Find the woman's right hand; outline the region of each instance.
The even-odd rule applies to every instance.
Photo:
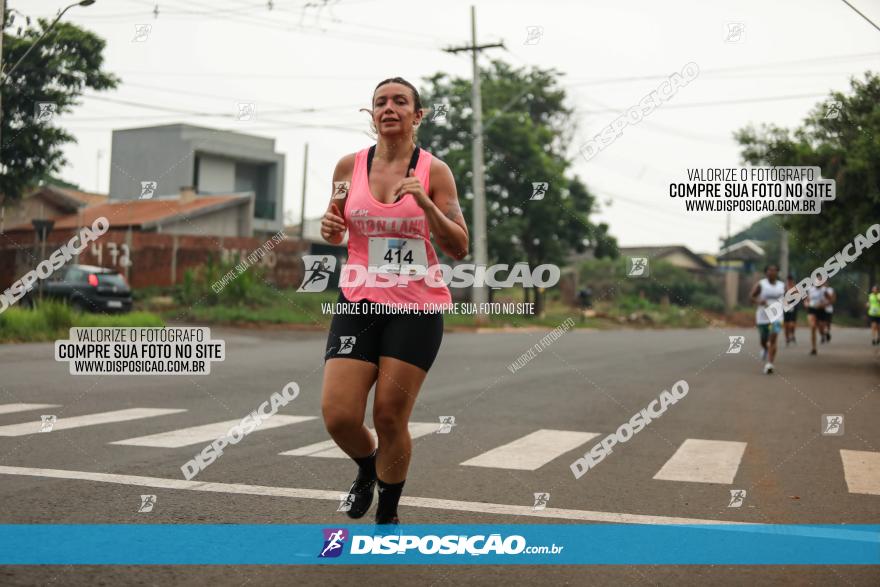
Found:
[[[321,220],[321,235],[324,239],[332,244],[338,244],[342,242],[343,236],[346,229],[345,222],[341,212],[334,202]]]

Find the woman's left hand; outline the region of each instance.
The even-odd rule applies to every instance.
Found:
[[[395,186],[394,195],[395,199],[403,194],[407,193],[412,194],[418,204],[424,211],[434,204],[425,191],[421,181],[414,175],[414,169],[410,168],[407,173],[407,177],[403,179]]]

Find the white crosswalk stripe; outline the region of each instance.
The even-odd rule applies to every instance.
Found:
[[[241,418],[237,419],[173,430],[160,433],[111,442],[108,444],[162,448],[176,448],[208,442],[227,434],[231,428],[241,423]],[[313,416],[290,416],[277,414],[261,422],[262,423],[252,431],[257,432],[317,419]]]
[[[25,403],[12,403],[8,404],[0,404],[0,415],[28,411],[60,407],[58,404],[47,404]]]
[[[350,458],[340,449],[339,449],[334,441],[331,439],[284,452],[278,454],[285,456],[302,456],[332,458]],[[411,438],[415,439],[435,432],[441,427],[439,422],[428,423],[420,422],[410,422],[408,426]],[[370,432],[376,437],[375,430],[370,428]]]
[[[840,450],[841,459],[843,464],[844,476],[850,493],[880,495],[880,452],[845,450]]]
[[[654,475],[654,480],[698,483],[733,484],[747,447],[747,442],[712,440],[687,438]],[[548,429],[540,429],[484,452],[458,463],[462,466],[529,471],[536,471],[550,462],[598,437],[601,433]],[[231,428],[241,423],[240,418],[172,430],[108,442],[113,445],[159,448],[179,448],[209,442],[227,434]],[[880,452],[841,449],[842,470],[849,493],[880,496]],[[52,432],[105,424],[117,423],[182,413],[187,409],[131,408],[69,417],[60,417],[54,424]],[[280,455],[343,459],[349,458],[330,438],[278,454]],[[13,437],[40,434],[42,423],[36,416],[27,422],[0,426],[0,437]],[[275,415],[261,423],[254,432],[319,420],[318,416],[297,416]],[[27,403],[0,404],[0,415],[39,410],[45,413],[62,406],[55,404]],[[440,428],[440,422],[410,422],[409,429],[413,439],[435,434]],[[375,430],[370,429],[371,434],[376,437]]]
[[[492,468],[523,470],[535,470],[563,454],[576,448],[597,437],[598,433],[544,429],[540,429],[508,443],[483,453],[461,463],[461,465]]]
[[[708,483],[731,484],[735,477],[747,443],[740,442],[694,439],[686,439],[672,456],[655,475],[653,479],[672,481],[680,481]]]
[[[132,408],[71,417],[59,417],[52,428],[52,433],[63,430],[96,425],[122,422],[177,413],[187,411],[183,409]],[[14,437],[40,433],[42,423],[38,419],[24,423],[0,426],[0,436]]]

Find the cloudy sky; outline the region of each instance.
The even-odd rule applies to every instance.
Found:
[[[725,213],[688,213],[668,196],[668,181],[684,177],[687,167],[730,167],[741,163],[732,132],[748,124],[766,122],[793,127],[832,90],[846,90],[850,76],[880,69],[880,32],[841,0],[799,0],[718,2],[629,0],[616,3],[572,1],[515,2],[499,0],[476,3],[478,42],[505,42],[506,49],[491,49],[491,55],[517,66],[553,67],[565,74],[561,82],[577,115],[578,139],[570,148],[571,157],[592,136],[690,61],[699,65],[699,76],[591,160],[576,157],[573,169],[602,200],[600,215],[623,245],[685,244],[698,251],[715,252],[726,229]],[[112,129],[182,122],[272,137],[287,158],[285,204],[292,220],[298,220],[304,143],[310,143],[306,216],[320,216],[329,196],[333,167],[342,155],[369,146],[368,117],[357,109],[369,105],[372,89],[379,80],[398,75],[416,83],[439,70],[470,78],[470,58],[442,51],[470,41],[470,1],[423,3],[377,0],[290,1],[286,0],[99,0],[91,7],[73,7],[64,17],[106,38],[106,69],[123,78],[118,90],[85,97],[75,112],[59,120],[79,141],[64,150],[69,161],[60,176],[86,189],[107,192]],[[50,17],[67,4],[65,0],[8,0],[8,6],[28,15]],[[850,0],[870,20],[880,25],[880,1]],[[256,102],[257,121],[235,121],[236,102]],[[730,218],[734,232],[752,223],[760,214],[737,213]],[[147,39],[135,43],[137,26],[151,24]],[[526,43],[530,27],[541,27],[538,41]],[[740,34],[728,32],[733,22]],[[463,195],[471,186],[458,186]]]

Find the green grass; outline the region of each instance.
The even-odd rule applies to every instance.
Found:
[[[70,327],[160,327],[166,324],[160,316],[145,312],[134,312],[126,314],[110,315],[82,313],[73,311],[66,304],[50,301],[44,301],[34,310],[13,307],[0,314],[0,342],[40,342],[68,338]]]
[[[644,328],[658,327],[667,328],[695,328],[708,326],[708,321],[702,313],[678,306],[657,304],[635,296],[623,296],[619,301],[596,303],[597,317],[582,318],[579,310],[563,304],[554,292],[545,300],[544,316],[516,314],[490,314],[485,327],[541,327],[554,328],[571,317],[578,327],[606,329],[628,326]],[[339,293],[335,291],[316,293],[299,293],[291,289],[272,290],[259,304],[200,304],[189,306],[182,304],[164,311],[162,315],[172,321],[191,321],[216,324],[297,324],[328,327],[332,316],[323,312],[321,304],[335,302]],[[478,327],[475,315],[446,313],[444,322],[448,327]],[[494,291],[493,302],[506,303],[522,303],[522,290],[510,289]]]
[[[176,308],[170,308],[161,314],[167,319],[178,321],[188,320],[211,323],[235,323],[306,324],[328,326],[332,316],[322,314],[321,303],[334,303],[339,295],[336,291],[313,293],[298,293],[292,289],[269,289],[259,304],[243,303],[181,305]]]

